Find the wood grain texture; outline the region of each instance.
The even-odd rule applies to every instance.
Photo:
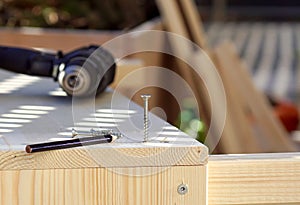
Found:
[[[80,169],[68,169],[34,170],[0,171],[0,204],[21,205],[31,205],[35,204],[52,205],[97,205],[101,204],[118,205],[163,205],[167,204],[188,205],[194,204],[205,205],[207,200],[206,195],[206,166],[181,166],[177,167],[167,167],[163,170],[143,167],[137,168],[118,168],[108,169],[102,168]],[[177,194],[177,187],[184,182],[188,187],[188,192],[184,195]]]
[[[300,153],[276,153],[274,154],[269,154],[219,155],[211,156],[208,165],[208,197],[210,205],[241,204],[300,204]]]
[[[120,143],[118,147],[101,146],[80,148],[76,148],[35,153],[28,154],[23,151],[4,151],[0,152],[0,170],[37,169],[77,168],[100,167],[133,167],[148,166],[152,167],[169,166],[194,165],[203,165],[207,163],[208,151],[206,147],[200,144],[193,146],[176,146],[164,147],[164,143],[159,144],[155,147],[143,145],[143,143],[138,143],[126,145],[126,143]]]
[[[0,133],[0,170],[37,169],[79,168],[98,167],[134,167],[147,166],[152,167],[184,165],[201,165],[206,163],[208,155],[207,148],[203,145],[179,130],[153,114],[149,112],[149,117],[153,125],[149,132],[150,135],[149,142],[143,144],[142,114],[143,109],[132,102],[127,98],[112,90],[108,89],[103,93],[90,101],[89,99],[81,99],[77,106],[71,98],[64,97],[58,98],[45,95],[45,87],[49,90],[54,90],[56,86],[52,81],[41,81],[25,90],[23,95],[11,93],[4,96],[1,102],[2,113],[9,113],[17,108],[20,112],[33,113],[40,110],[25,109],[26,105],[31,105],[37,109],[41,109],[41,106],[35,107],[36,103],[43,105],[51,106],[52,110],[25,124],[18,124],[17,128],[13,129],[8,133]],[[122,130],[124,136],[111,143],[101,144],[62,150],[58,150],[28,154],[25,151],[25,145],[71,138],[71,130],[74,126],[74,124],[80,127],[75,127],[79,132],[88,131],[92,128],[95,129],[113,129],[118,132]],[[137,120],[141,123],[141,129],[137,129],[133,123]],[[0,78],[14,75],[9,73],[1,72]],[[32,96],[32,93],[37,91],[43,93]],[[73,117],[78,116],[75,124]],[[81,137],[87,136],[83,133]],[[22,119],[23,115],[18,115]],[[2,119],[12,119],[3,117]],[[76,109],[76,113],[72,112]]]

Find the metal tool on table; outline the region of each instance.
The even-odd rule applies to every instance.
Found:
[[[84,132],[78,133],[73,127],[71,134],[72,139],[55,141],[51,142],[45,142],[34,144],[27,145],[24,150],[28,153],[32,153],[37,152],[54,150],[70,148],[82,146],[92,145],[105,143],[109,143],[114,142],[114,141],[122,136],[122,134],[118,132],[114,132],[113,130],[103,130],[99,131],[92,129],[88,132]],[[140,96],[144,99],[144,138],[143,142],[148,142],[149,140],[148,132],[149,130],[149,124],[148,101],[151,96],[152,95],[146,94]],[[78,136],[84,136],[79,138],[78,137]]]
[[[68,95],[73,96],[84,97],[101,93],[114,79],[116,65],[114,58],[111,53],[99,46],[92,45],[91,46],[79,48],[70,52],[66,53],[59,51],[55,54],[48,52],[44,52],[37,50],[12,47],[0,46],[0,68],[11,71],[24,74],[36,76],[51,77],[56,81],[57,81],[62,88]]]

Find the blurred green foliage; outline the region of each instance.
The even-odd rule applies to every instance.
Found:
[[[23,26],[40,27],[66,28],[89,29],[123,29],[132,27],[158,15],[154,0],[0,0],[0,26],[17,27]]]
[[[176,125],[179,128],[190,136],[194,137],[195,139],[204,144],[205,143],[207,128],[204,122],[200,120],[200,118],[197,105],[193,98],[186,98],[184,99],[183,100],[182,109],[179,114]]]

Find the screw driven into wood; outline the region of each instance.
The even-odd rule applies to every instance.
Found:
[[[188,192],[188,188],[187,184],[180,184],[177,188],[177,192],[181,195],[183,195],[187,193]]]
[[[148,134],[149,126],[149,114],[148,110],[149,104],[148,105],[149,99],[152,96],[148,94],[144,94],[142,96],[141,94],[141,98],[144,100],[144,142],[147,142],[149,138]]]

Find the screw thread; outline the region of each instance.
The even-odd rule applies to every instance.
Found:
[[[151,96],[149,95],[141,95],[142,99],[143,97],[144,103],[144,124],[143,122],[144,126],[144,141],[147,142],[149,138],[149,123],[148,108],[148,101]]]
[[[148,118],[148,114],[146,111],[146,114],[144,116],[144,141],[148,141],[148,136],[149,138],[148,133],[149,125]]]

